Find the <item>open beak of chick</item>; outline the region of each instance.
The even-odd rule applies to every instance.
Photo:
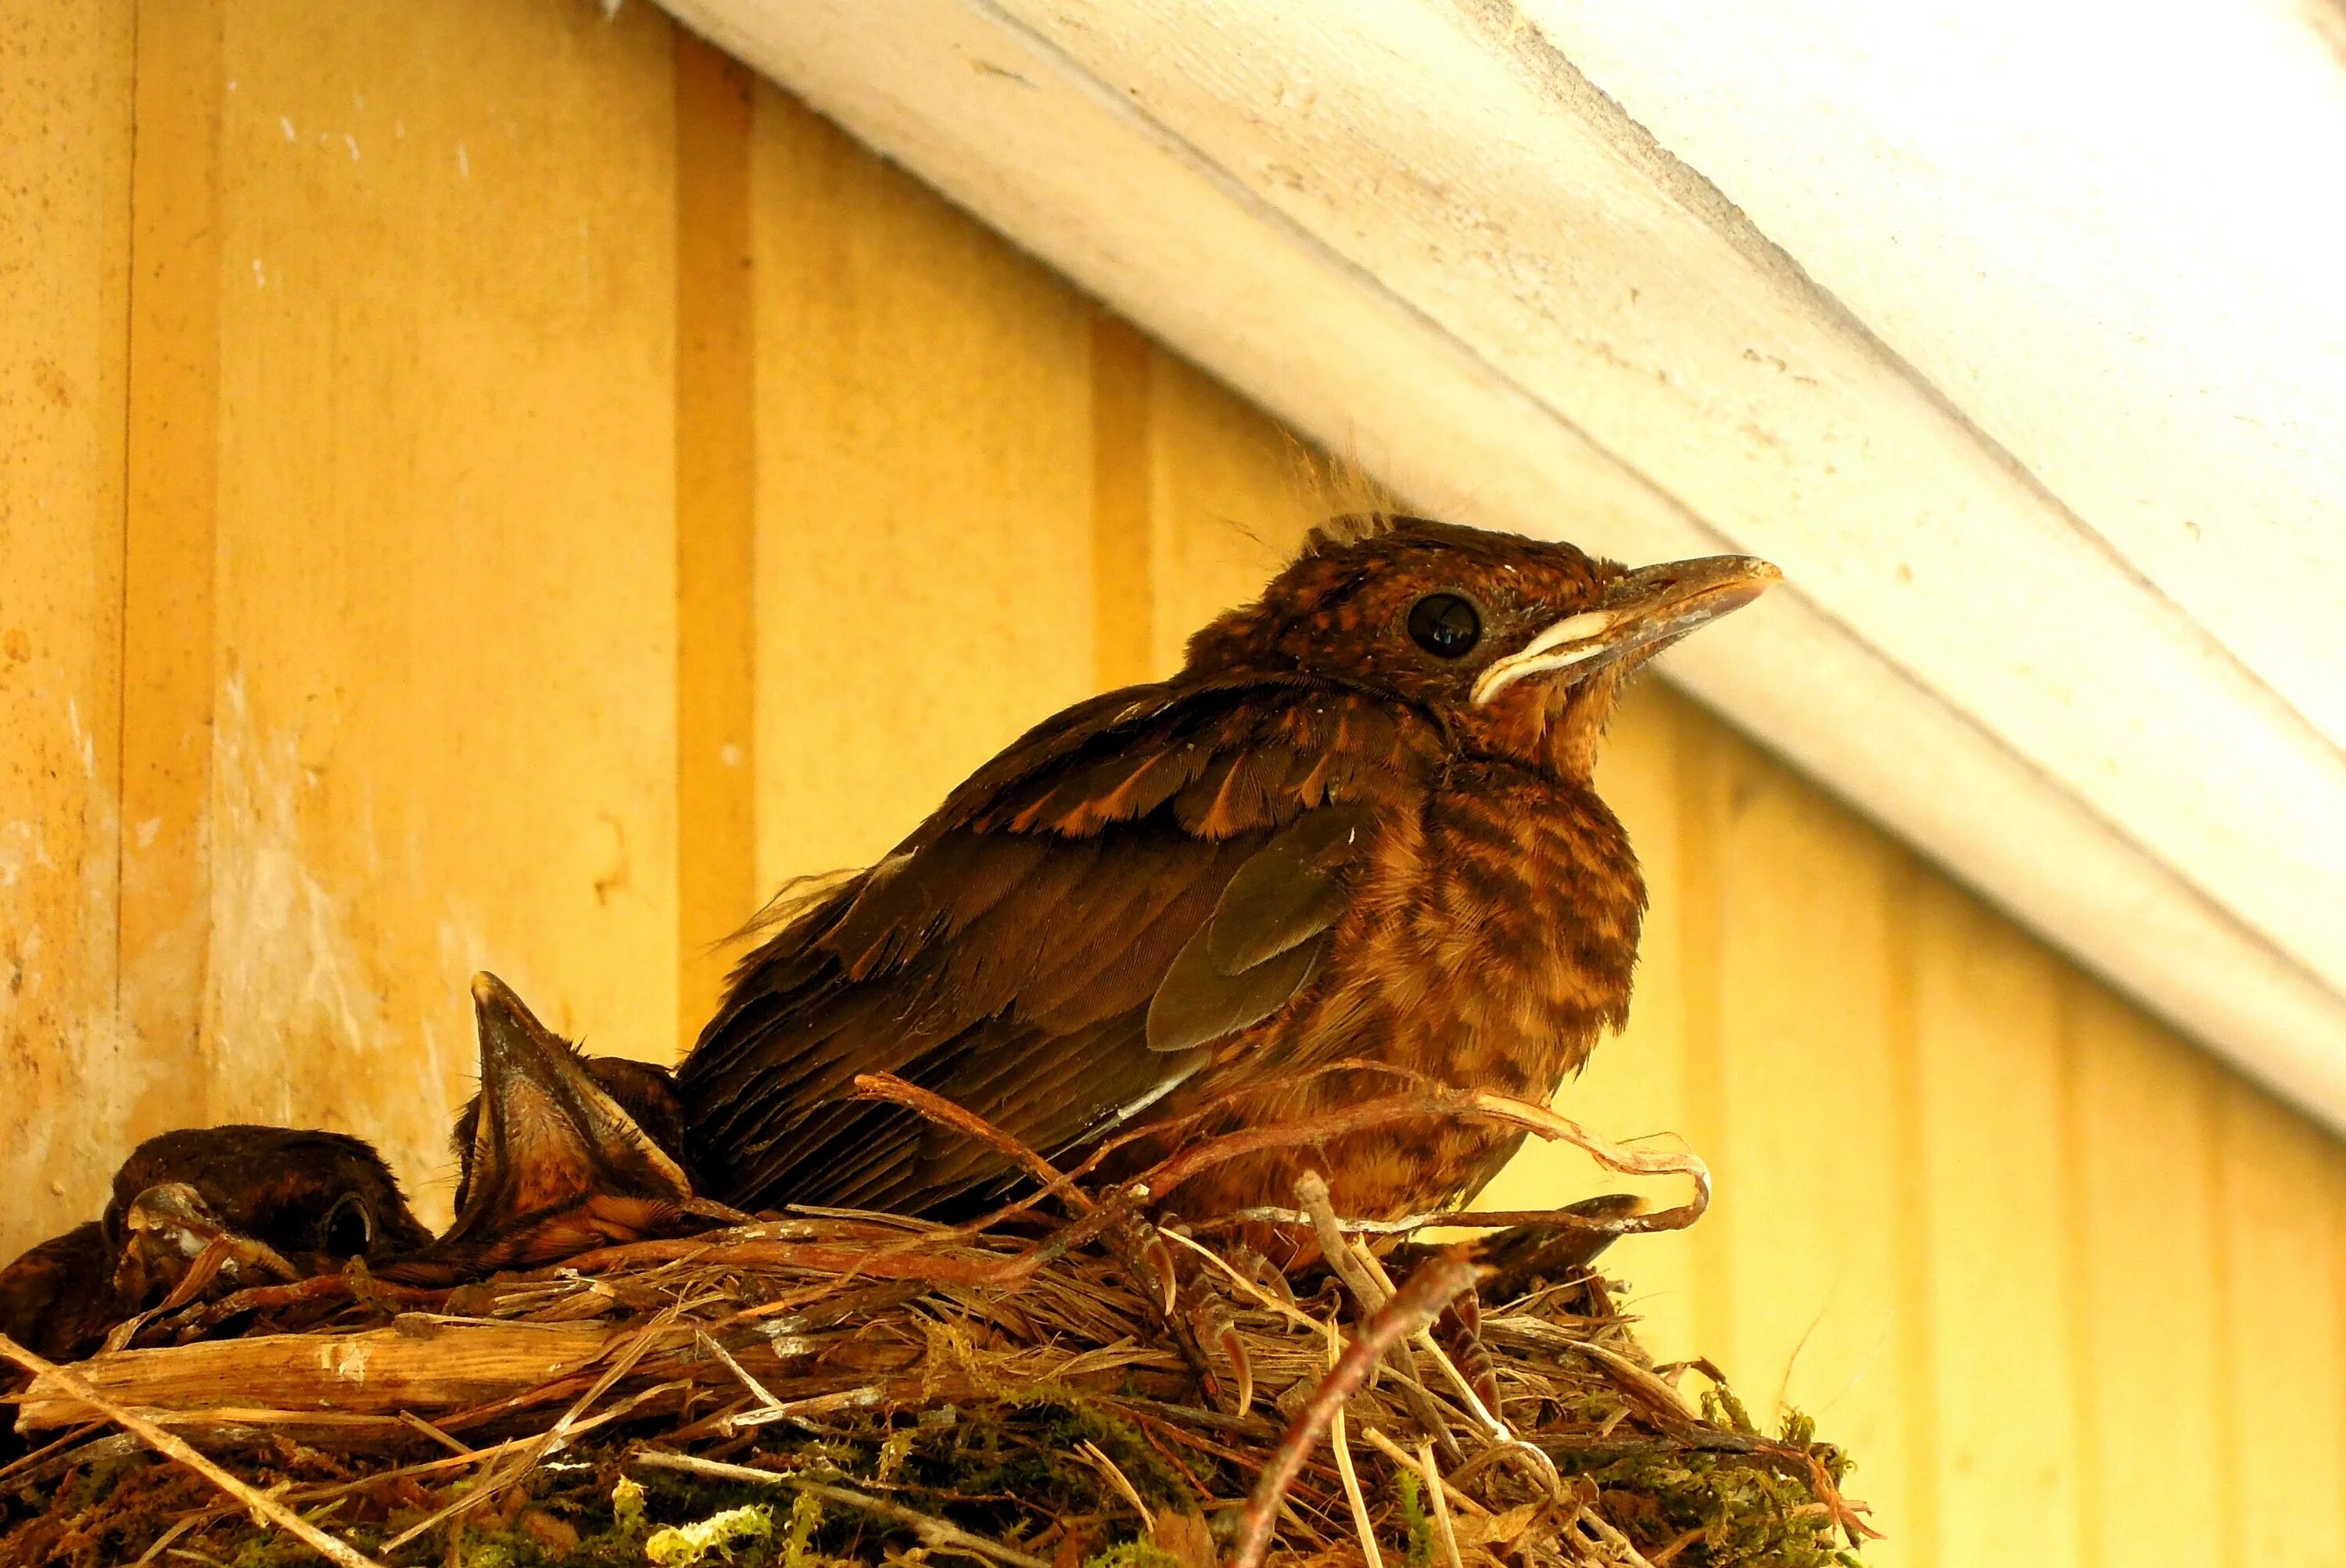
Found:
[[[597,1084],[571,1046],[542,1024],[514,993],[494,975],[481,973],[472,982],[481,1054],[481,1100],[460,1183],[457,1221],[442,1241],[481,1242],[603,1194],[638,1196],[680,1202],[691,1197],[686,1174]]]
[[[1472,694],[1475,705],[1485,704],[1508,687],[1526,677],[1570,670],[1575,680],[1623,659],[1652,653],[1717,618],[1748,604],[1782,578],[1780,569],[1756,557],[1726,555],[1663,563],[1627,573],[1609,585],[1599,606],[1573,615],[1541,630],[1519,651],[1493,662],[1478,677]]]

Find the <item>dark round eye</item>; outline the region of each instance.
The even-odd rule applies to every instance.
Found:
[[[1412,606],[1407,618],[1407,628],[1414,643],[1428,652],[1445,660],[1462,657],[1473,650],[1481,637],[1481,618],[1472,603],[1456,594],[1436,593],[1422,597]]]
[[[372,1218],[364,1201],[355,1193],[347,1193],[337,1201],[320,1227],[321,1250],[330,1257],[345,1258],[365,1255],[371,1244],[372,1233]]]

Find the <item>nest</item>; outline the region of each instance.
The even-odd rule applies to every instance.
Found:
[[[36,1449],[0,1471],[0,1563],[447,1563],[488,1568],[551,1564],[967,1561],[994,1568],[1205,1568],[1215,1563],[1702,1565],[1842,1563],[1865,1528],[1840,1489],[1847,1461],[1796,1415],[1761,1432],[1708,1364],[1654,1365],[1617,1306],[1621,1289],[1581,1263],[1610,1233],[1684,1224],[1702,1205],[1653,1216],[1586,1206],[1484,1247],[1362,1246],[1359,1234],[1464,1218],[1433,1215],[1396,1227],[1347,1226],[1308,1176],[1294,1211],[1259,1211],[1192,1234],[1141,1217],[1179,1170],[1097,1193],[1017,1152],[1045,1180],[1041,1193],[961,1227],[855,1211],[803,1210],[688,1237],[607,1247],[550,1268],[443,1289],[403,1286],[352,1270],[153,1313],[117,1332],[122,1348],[38,1374],[16,1397]],[[1624,1155],[1544,1111],[1477,1096],[1483,1113],[1575,1140],[1623,1169],[1700,1171],[1690,1159]],[[1288,1277],[1239,1238],[1282,1221],[1313,1230],[1330,1264]],[[1479,1330],[1443,1338],[1435,1319],[1480,1281]],[[1194,1171],[1242,1134],[1177,1156]]]

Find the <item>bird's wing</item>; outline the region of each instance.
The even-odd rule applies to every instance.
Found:
[[[1000,1156],[892,1107],[848,1102],[856,1074],[888,1070],[953,1100],[1054,1156],[1143,1108],[1204,1064],[1213,1044],[1273,1014],[1311,981],[1363,855],[1372,808],[1433,763],[1440,747],[1423,719],[1372,694],[1263,682],[1112,694],[1047,722],[980,772],[892,855],[801,912],[738,971],[727,1003],[678,1071],[703,1193],[745,1206],[800,1202],[928,1210],[1000,1180]]]

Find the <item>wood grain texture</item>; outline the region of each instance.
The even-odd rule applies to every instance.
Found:
[[[123,457],[132,127],[133,10],[128,2],[78,6],[10,7],[0,14],[0,296],[8,301],[0,339],[0,1188],[13,1196],[0,1237],[2,1255],[95,1213],[118,1156],[112,1142],[147,1076],[117,1032],[114,1004],[118,833]]]
[[[2328,1139],[2297,1115],[2246,1084],[2226,1080],[2218,1094],[2219,1213],[2226,1240],[2216,1274],[2229,1298],[2219,1319],[2231,1360],[2232,1410],[2220,1426],[2233,1445],[2225,1466],[2236,1492],[2228,1516],[2239,1562],[2259,1566],[2331,1564],[2346,1556],[2340,1478],[2346,1471],[2346,1409],[2341,1409],[2340,1302],[2336,1284],[2333,1158]]]
[[[743,118],[731,72],[645,7],[489,0],[470,6],[204,0],[141,20],[125,1],[0,14],[0,284],[13,306],[0,335],[0,1255],[83,1216],[136,1128],[237,1114],[345,1126],[381,1139],[413,1187],[442,1169],[443,1124],[472,1066],[463,979],[484,962],[592,1048],[664,1057],[699,1021],[690,945],[790,874],[868,860],[1026,724],[1107,683],[1171,669],[1193,629],[1254,590],[1339,494],[1282,427],[769,87]],[[1645,858],[1654,898],[1630,1023],[1558,1102],[1607,1135],[1683,1132],[1719,1171],[1719,1210],[1690,1236],[1626,1242],[1613,1256],[1659,1350],[1716,1357],[1764,1418],[1780,1391],[1860,1457],[1852,1491],[1877,1504],[1876,1564],[2326,1563],[2346,1549],[2346,1154],[2023,935],[1677,693],[1648,685],[1622,709],[1599,778]],[[1608,1185],[1571,1160],[1534,1150],[1490,1190],[1504,1204],[1551,1202]]]
[[[757,343],[758,886],[876,860],[964,776],[1034,722],[1095,689],[1089,306],[1066,286],[778,91],[760,90],[754,160]]]
[[[1866,1456],[1866,1496],[1886,1532],[1906,1527],[1914,1480],[1902,1419],[1905,1370],[1896,1352],[1899,1236],[1921,1217],[1899,1211],[1890,1173],[1912,1153],[1894,1141],[1893,958],[1885,915],[1895,851],[1830,800],[1744,741],[1713,735],[1715,777],[1697,804],[1708,815],[1721,933],[1717,974],[1694,981],[1719,986],[1719,1127],[1707,1149],[1721,1194],[1709,1219],[1729,1267],[1727,1369],[1760,1420],[1789,1403],[1830,1424],[1836,1439]]]
[[[1156,348],[1149,361],[1150,582],[1154,614],[1150,665],[1152,676],[1178,668],[1188,637],[1223,610],[1252,599],[1273,573],[1294,555],[1307,530],[1333,509],[1313,481],[1307,447],[1254,407],[1178,357]]]
[[[212,727],[216,704],[220,318],[219,302],[224,0],[138,5],[130,215],[126,500],[122,597],[120,926],[117,989],[126,1043],[139,1064],[139,1083],[126,1124],[111,1130],[118,1148],[211,1109],[211,1063],[203,1028],[210,959]]]
[[[467,1089],[475,1060],[466,978],[494,965],[551,1025],[602,1052],[668,1056],[676,1033],[673,94],[668,25],[643,7],[606,22],[591,5],[311,7],[295,0],[229,0],[221,214],[218,691],[211,808],[211,955],[206,1031],[217,1044],[211,1115],[364,1129],[413,1182],[444,1170],[447,1107]]]
[[[2069,1043],[2067,1110],[2076,1320],[2071,1336],[2079,1443],[2080,1560],[2093,1568],[2181,1568],[2222,1562],[2229,1507],[2224,1494],[2223,1411],[2233,1400],[2220,1379],[2231,1361],[2218,1298],[2229,1299],[2214,1183],[2215,1129],[2208,1112],[2218,1070],[2141,1014],[2081,977],[2064,976]],[[2157,1508],[2143,1507],[2143,1477],[2158,1476]]]
[[[677,129],[677,361],[676,365],[677,779],[679,975],[678,1049],[688,1048],[720,999],[727,961],[721,943],[755,911],[762,896],[756,883],[755,371],[750,166],[756,82],[745,68],[679,28],[674,37]]]
[[[2031,1519],[2028,1561],[2046,1566],[2077,1562],[2076,1446],[2068,1318],[2063,1100],[2064,1044],[2059,967],[2043,949],[1941,878],[1921,878],[1913,889],[1912,995],[1921,1106],[1919,1148],[1897,1150],[1898,1160],[1920,1159],[1927,1214],[1935,1434],[1937,1559],[1949,1564],[1989,1563],[2011,1549],[2011,1518]],[[1915,1219],[1899,1215],[1892,1222],[1902,1234]]]

